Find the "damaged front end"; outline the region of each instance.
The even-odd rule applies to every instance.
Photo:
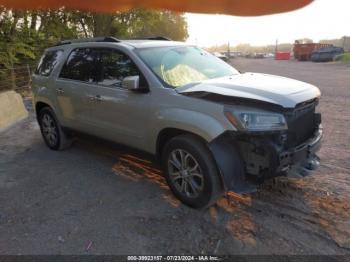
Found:
[[[240,193],[251,192],[256,191],[256,186],[262,183],[266,179],[278,176],[284,176],[303,177],[312,173],[319,165],[319,159],[316,154],[320,147],[323,134],[321,123],[321,115],[315,112],[318,101],[315,99],[297,105],[294,109],[287,110],[275,109],[274,111],[283,115],[286,123],[286,128],[281,128],[281,130],[268,130],[270,131],[258,130],[250,131],[241,129],[237,131],[227,131],[215,139],[210,143],[210,147],[222,175],[223,183],[227,191],[232,191]],[[239,125],[236,120],[235,125]]]
[[[212,141],[209,145],[222,175],[223,183],[226,189],[238,192],[250,192],[256,190],[256,185],[262,183],[265,179],[282,175],[304,176],[308,174],[320,164],[316,152],[320,146],[322,136],[321,115],[315,112],[321,94],[319,89],[313,85],[292,79],[271,75],[252,73],[243,73],[227,77],[215,78],[199,82],[192,83],[175,89],[178,93],[195,98],[209,101],[223,105],[225,119],[232,125],[233,129],[228,130]]]

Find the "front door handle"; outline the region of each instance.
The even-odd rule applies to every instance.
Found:
[[[64,90],[61,88],[57,88],[56,91],[57,94],[64,94]]]
[[[96,95],[94,96],[87,96],[89,100],[89,101],[94,102],[99,102],[103,101],[103,99],[100,95]]]
[[[102,97],[100,95],[96,95],[95,97],[95,101],[101,102],[102,101],[103,101]]]
[[[96,101],[95,100],[95,96],[88,96],[90,95],[87,96],[89,101],[92,102]]]

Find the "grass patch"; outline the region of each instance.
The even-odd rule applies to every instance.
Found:
[[[337,61],[345,62],[349,62],[350,60],[350,52],[346,53],[345,53],[337,57],[336,60]]]

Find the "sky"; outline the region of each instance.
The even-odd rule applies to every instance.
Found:
[[[350,36],[350,0],[315,0],[310,5],[298,10],[286,13],[256,17],[244,17],[221,15],[211,15],[186,13],[188,25],[189,38],[186,42],[200,46],[206,47],[229,43],[234,46],[240,43],[248,43],[254,45],[260,45],[275,44],[276,40],[280,43],[293,43],[295,39],[306,38],[311,38],[315,42],[325,39],[329,39],[340,38],[345,35]]]

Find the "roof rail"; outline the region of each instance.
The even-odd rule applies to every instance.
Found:
[[[172,39],[161,36],[157,36],[153,37],[146,38],[149,40],[158,40],[171,41],[171,40]]]
[[[93,42],[120,42],[120,40],[116,38],[112,37],[97,37],[93,38],[85,38],[69,40],[64,40],[57,43],[56,46],[64,45],[69,44],[76,43]]]
[[[129,40],[156,40],[169,41],[173,41],[169,38],[168,38],[161,36],[154,36],[154,37],[134,38]]]

